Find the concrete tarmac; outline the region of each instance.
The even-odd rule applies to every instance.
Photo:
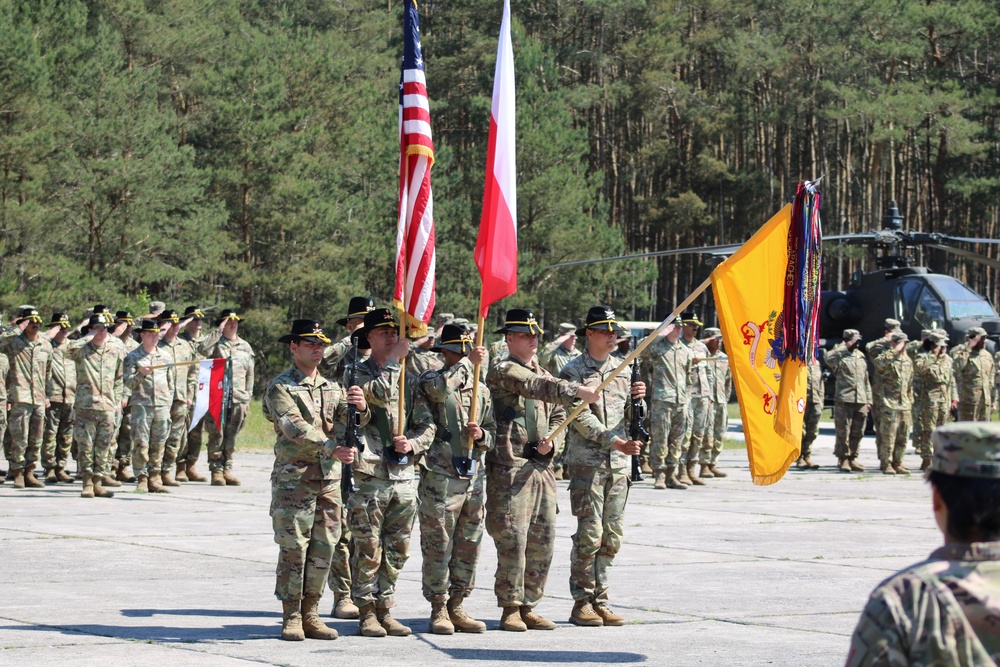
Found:
[[[281,605],[273,596],[276,553],[268,513],[271,458],[262,454],[236,454],[241,488],[188,483],[168,495],[139,495],[127,484],[111,500],[79,498],[81,483],[31,490],[0,489],[0,664],[289,665],[512,665],[516,664],[777,665],[843,665],[854,625],[872,587],[896,570],[922,559],[942,542],[930,511],[929,490],[919,473],[900,478],[879,474],[872,436],[864,439],[861,458],[869,473],[846,474],[835,471],[831,424],[825,424],[814,457],[823,468],[811,473],[791,470],[779,484],[753,487],[744,450],[726,450],[719,465],[731,475],[685,491],[655,491],[649,478],[632,488],[623,545],[612,574],[612,607],[630,620],[623,628],[578,628],[567,622],[572,603],[568,587],[570,539],[575,529],[565,481],[559,483],[558,541],[546,593],[536,611],[558,622],[555,632],[502,633],[492,588],[496,559],[493,541],[485,535],[476,591],[465,607],[490,627],[485,634],[442,636],[428,634],[429,605],[421,595],[419,528],[414,527],[410,558],[402,572],[394,615],[414,629],[412,637],[375,639],[358,637],[356,621],[328,621],[342,635],[337,641],[280,642]],[[920,458],[908,452],[905,462],[916,471]],[[320,610],[328,614],[333,596],[327,592]]]

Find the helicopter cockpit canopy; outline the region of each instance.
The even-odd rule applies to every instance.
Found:
[[[944,299],[947,305],[948,314],[952,319],[973,318],[995,319],[999,316],[989,302],[956,279],[945,275],[930,275],[929,281]]]

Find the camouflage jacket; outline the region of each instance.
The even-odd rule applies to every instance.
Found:
[[[914,398],[926,404],[949,402],[958,398],[955,382],[952,358],[946,354],[940,355],[925,353],[917,356],[914,366]]]
[[[171,382],[174,391],[173,400],[178,401],[192,400],[196,393],[198,380],[199,364],[190,364],[188,365],[169,368],[168,372],[172,375]],[[178,337],[169,343],[165,338],[160,340],[159,347],[171,360],[173,364],[184,362],[199,361],[199,356],[189,342]]]
[[[506,359],[497,363],[491,368],[487,377],[487,384],[492,394],[496,425],[496,446],[486,456],[487,464],[511,467],[523,466],[528,460],[522,456],[525,443],[540,440],[566,419],[564,406],[573,404],[579,384],[554,378],[533,359],[527,364],[508,355]],[[535,412],[535,433],[529,433],[525,410],[527,399],[533,401]],[[530,459],[534,465],[543,465],[538,459]]]
[[[196,338],[191,335],[186,329],[178,334],[178,338],[185,341],[190,345],[193,355],[194,360],[201,360],[205,357],[199,353],[199,349],[200,343],[204,340],[204,336],[200,335]],[[193,386],[189,387],[190,392],[187,399],[195,402],[197,390],[197,386],[198,366],[194,366],[194,371],[195,381]]]
[[[631,465],[631,456],[614,449],[612,445],[619,439],[628,440],[632,410],[630,392],[630,376],[627,370],[621,373],[603,390],[598,400],[586,407],[568,428],[566,466],[585,466],[615,470],[625,470]],[[587,352],[565,365],[560,377],[576,384],[597,387],[616,369],[620,362],[611,357],[602,362],[593,359]],[[578,398],[573,407],[582,402]]]
[[[835,401],[860,404],[872,404],[872,390],[869,381],[867,363],[864,355],[859,349],[855,348],[849,351],[845,345],[841,343],[826,355],[826,363],[836,377],[835,394]]]
[[[972,351],[966,346],[959,346],[954,357],[954,366],[959,395],[962,402],[976,401],[981,394],[987,406],[992,406],[995,380],[994,375],[994,358],[984,349]]]
[[[320,373],[327,377],[341,381],[348,365],[354,361],[353,347],[350,334],[341,339],[332,343],[324,348],[324,356],[319,368]],[[363,355],[367,355],[368,350],[360,351]]]
[[[890,343],[884,336],[865,344],[865,351],[868,357],[872,362],[886,350],[892,347]],[[874,396],[881,392],[880,378],[876,375],[871,378],[871,388]]]
[[[8,399],[7,384],[10,366],[9,358],[5,354],[0,354],[0,408],[6,416],[6,404]]]
[[[410,348],[410,352],[406,359],[406,366],[407,372],[412,374],[417,377],[421,376],[424,372],[440,370],[444,367],[443,357],[438,353],[430,351],[418,346],[414,346]]]
[[[880,354],[874,361],[875,367],[882,389],[879,399],[881,407],[896,410],[908,410],[912,408],[913,400],[912,387],[914,370],[913,363],[905,351],[897,353],[894,349],[888,349]]]
[[[198,348],[198,352],[205,358],[226,358],[232,360],[233,403],[247,403],[252,399],[254,380],[254,352],[249,343],[239,337],[231,341],[223,337],[221,331],[215,330],[205,336]]]
[[[414,480],[415,460],[432,444],[436,428],[430,411],[411,376],[407,377],[406,384],[404,434],[410,441],[413,451],[409,453],[407,463],[403,465],[392,464],[384,454],[384,449],[392,447],[392,437],[396,434],[399,421],[398,408],[400,365],[391,361],[384,367],[379,366],[372,356],[358,363],[358,385],[362,387],[372,415],[371,421],[360,432],[365,448],[355,462],[354,469],[357,473],[388,480]]]
[[[116,341],[118,342],[117,347],[120,351],[123,359],[130,353],[141,346],[133,337],[128,337],[123,339],[119,338],[109,338],[109,342]],[[124,388],[124,399],[130,399],[133,390],[126,386]]]
[[[10,366],[7,380],[8,394],[8,401],[12,403],[26,403],[43,406],[47,401],[46,391],[51,373],[51,365],[52,347],[47,338],[39,334],[35,341],[31,341],[16,329],[0,338],[0,351],[9,358]]]
[[[710,393],[710,398],[713,403],[728,403],[732,390],[732,377],[730,369],[728,356],[719,349],[715,354],[709,353],[708,358],[714,360],[708,364],[713,367],[713,387]]]
[[[547,344],[538,356],[541,366],[553,375],[559,376],[563,368],[573,360],[581,356],[581,352],[575,348],[571,350],[566,349],[561,343],[554,341]]]
[[[823,405],[825,401],[825,384],[823,380],[822,365],[817,361],[808,365],[807,388],[807,399],[815,405]]]
[[[1000,634],[997,630],[997,620],[1000,616],[1000,542],[949,543],[933,552],[927,560],[916,564],[885,580],[873,591],[854,631],[847,661],[847,667],[882,666],[980,666],[993,665],[1000,661]]]
[[[692,366],[690,371],[689,394],[690,398],[704,398],[711,396],[714,375],[713,363],[695,360],[703,360],[709,357],[708,348],[701,340],[695,339],[688,341],[682,337],[681,342],[687,346],[692,356]]]
[[[339,441],[334,432],[335,423],[346,424],[348,412],[347,391],[341,384],[327,379],[317,373],[316,378],[310,378],[293,366],[272,380],[265,387],[262,408],[265,418],[272,423],[276,437],[274,448],[275,460],[272,472],[272,485],[279,491],[294,492],[299,481],[339,480],[342,474],[342,465],[332,454]],[[361,426],[368,424],[371,416],[370,409],[360,413]]]
[[[508,358],[509,354],[509,350],[504,337],[492,344],[489,349],[489,362],[486,368],[491,369],[500,362]]]
[[[434,441],[420,460],[422,468],[454,478],[459,477],[451,459],[458,450],[464,456],[467,451],[467,438],[464,434],[471,410],[474,366],[466,357],[451,367],[426,371],[419,377],[419,385],[432,415],[436,427]],[[479,384],[480,402],[476,421],[480,426],[484,434],[481,440],[474,443],[473,457],[479,462],[478,470],[482,470],[483,453],[494,448],[496,427],[490,392],[483,382]],[[454,431],[449,426],[447,401],[449,396],[455,396],[455,420]]]
[[[73,404],[75,397],[77,380],[76,365],[74,361],[66,356],[66,349],[70,341],[64,341],[60,343],[49,341],[52,346],[51,373],[46,392],[50,402],[56,402],[66,404]]]
[[[66,357],[74,362],[77,381],[75,410],[99,410],[107,412],[115,412],[121,409],[124,393],[124,358],[122,346],[113,344],[110,337],[100,348],[84,338],[64,343]]]
[[[686,404],[689,398],[688,385],[692,367],[692,353],[680,340],[672,344],[665,336],[660,336],[643,351],[641,357],[649,363],[644,364],[644,374],[649,380],[649,395],[653,401],[664,401],[676,404]]]
[[[172,369],[166,368],[155,369],[148,375],[144,377],[138,371],[141,366],[159,366],[171,363],[170,357],[160,347],[154,348],[153,353],[147,353],[141,345],[125,357],[124,368],[124,385],[131,390],[130,404],[169,408],[172,404],[174,393]]]

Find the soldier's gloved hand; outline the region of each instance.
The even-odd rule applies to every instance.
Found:
[[[347,392],[347,402],[350,404],[355,406],[359,411],[363,412],[367,410],[367,404],[364,396],[363,389],[359,386],[356,385],[349,388]]]
[[[614,443],[613,447],[619,451],[627,455],[640,455],[642,443],[640,441],[630,440],[627,441],[620,438]]]
[[[478,441],[482,439],[484,435],[482,428],[475,422],[469,421],[466,425],[466,435],[471,436],[474,441]]]
[[[589,404],[594,402],[599,399],[600,394],[593,388],[580,385],[576,393],[576,398],[578,398]]]
[[[355,457],[355,449],[352,447],[346,447],[338,445],[333,450],[333,456],[344,464],[353,464]]]
[[[413,448],[406,436],[400,435],[392,437],[395,451],[400,454],[405,454],[413,451]]]
[[[544,456],[548,454],[553,448],[553,443],[547,439],[542,439],[538,444],[536,449],[539,455]]]
[[[641,400],[645,397],[646,393],[646,388],[643,382],[639,381],[632,384],[631,389],[631,395],[633,399],[637,400]]]
[[[477,346],[479,347],[474,347],[468,356],[469,361],[475,365],[482,363],[486,356],[486,350],[485,346]]]

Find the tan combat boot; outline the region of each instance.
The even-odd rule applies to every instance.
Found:
[[[891,467],[892,467],[894,471],[898,474],[910,474],[910,470],[901,463],[893,463]]]
[[[81,492],[81,497],[86,498],[95,498],[95,492],[93,480],[93,476],[89,473],[84,473],[83,478],[83,488]]]
[[[186,474],[186,467],[185,463],[181,462],[176,462],[176,472],[173,478],[178,482],[188,482],[189,480]]]
[[[666,487],[670,489],[681,490],[687,489],[689,487],[681,482],[675,473],[675,468],[672,466],[668,466],[665,473],[666,479]]]
[[[819,469],[819,465],[812,462],[810,457],[811,456],[807,455],[802,458],[802,468],[806,470],[815,470]]]
[[[698,477],[704,479],[710,479],[715,476],[711,470],[710,465],[702,463],[699,470]]]
[[[142,475],[138,477],[136,492],[146,493],[149,489],[148,480],[147,476]]]
[[[305,641],[305,636],[302,625],[302,616],[300,610],[300,602],[297,600],[282,600],[283,611],[283,615],[281,635],[281,639],[287,641]],[[146,480],[144,477],[140,477],[140,481]]]
[[[24,476],[25,478],[24,470],[11,470],[10,472],[13,485],[14,488],[22,489],[25,488]]]
[[[99,477],[100,480],[103,486],[114,488],[121,487],[122,483],[116,480],[113,476],[109,475],[104,475]],[[98,476],[95,475],[96,479]]]
[[[688,476],[688,472],[686,466],[683,462],[679,462],[677,466],[677,480],[682,484],[688,485],[692,485],[692,481]]]
[[[455,626],[451,621],[444,601],[436,600],[431,602],[432,606],[429,625],[430,632],[433,634],[446,635],[452,635],[455,631]]]
[[[867,469],[859,463],[858,463],[853,459],[849,459],[848,464],[851,472],[863,472]]]
[[[94,497],[105,498],[113,498],[114,493],[103,488],[103,480],[101,476],[94,475],[92,476],[93,486],[93,491]]]
[[[666,483],[666,473],[662,471],[655,473],[654,485],[654,489],[658,489],[663,490],[667,488]]]
[[[335,594],[335,599],[333,608],[331,612],[331,616],[337,619],[350,620],[359,618],[359,609],[352,601],[349,596],[341,596]]]
[[[501,630],[517,632],[523,632],[527,630],[527,626],[521,618],[519,606],[510,606],[503,608],[502,616],[500,622],[500,626]]]
[[[704,486],[707,484],[699,478],[695,472],[695,466],[698,465],[694,462],[690,462],[687,466],[687,472],[691,482],[693,485]]]
[[[137,481],[136,475],[134,474],[130,465],[123,464],[119,467],[119,471],[116,477],[121,482],[133,483]]]
[[[720,470],[715,463],[709,464],[709,468],[714,476],[714,477],[719,478],[724,478],[728,476],[728,474]],[[805,461],[809,462],[808,456]],[[819,468],[816,465],[815,468]]]
[[[205,482],[209,479],[199,474],[195,468],[196,462],[194,461],[188,461],[186,465],[186,475],[189,481],[194,482]]]
[[[63,483],[73,483],[74,480],[72,476],[68,475],[63,467],[57,467],[55,470],[57,481]]]
[[[170,470],[169,469],[165,471],[161,471],[160,477],[162,485],[166,487],[179,487],[180,483],[174,480]]]
[[[223,471],[223,478],[227,486],[241,486],[241,481],[233,475],[230,470],[227,469]]]
[[[24,469],[24,485],[28,488],[45,488],[45,484],[34,476],[34,464],[32,464]]]
[[[212,470],[211,473],[211,486],[226,486],[226,482],[222,470]]]
[[[163,486],[159,473],[151,473],[148,479],[148,489],[150,493],[168,493],[167,489]]]
[[[46,484],[56,484],[59,480],[57,479],[56,472],[54,468],[50,468],[45,471],[45,476],[44,480]]]
[[[554,630],[556,627],[554,622],[545,618],[534,612],[533,608],[526,606],[520,606],[520,613],[521,619],[529,630]]]
[[[329,640],[333,640],[338,638],[338,634],[336,630],[329,627],[322,621],[318,613],[319,597],[307,596],[302,599],[301,611],[302,617],[301,623],[305,637],[312,639]]]
[[[848,473],[852,472],[850,462],[846,459],[841,459],[838,464],[838,470],[842,472]]]
[[[930,466],[932,461],[931,457],[927,456],[923,456],[920,468],[921,472],[927,470]]]
[[[447,607],[449,618],[456,630],[460,632],[473,633],[481,633],[486,631],[486,624],[471,617],[464,609],[462,604],[463,600],[463,596],[453,596],[448,600]]]
[[[609,607],[607,602],[601,602],[593,603],[592,607],[595,613],[600,616],[605,626],[623,626],[626,622],[625,618],[617,614]]]
[[[369,603],[359,607],[359,635],[367,637],[385,637],[387,633],[385,629],[380,625],[376,617],[374,603]]]
[[[896,472],[893,468],[888,461],[880,461],[880,469],[883,474],[890,475],[895,475]]]
[[[574,605],[569,621],[571,623],[578,626],[593,627],[602,626],[604,623],[602,617],[597,614],[589,600],[585,599],[581,600],[575,600]]]
[[[376,618],[389,636],[409,636],[412,631],[409,627],[404,625],[392,617],[389,608],[376,608]]]

